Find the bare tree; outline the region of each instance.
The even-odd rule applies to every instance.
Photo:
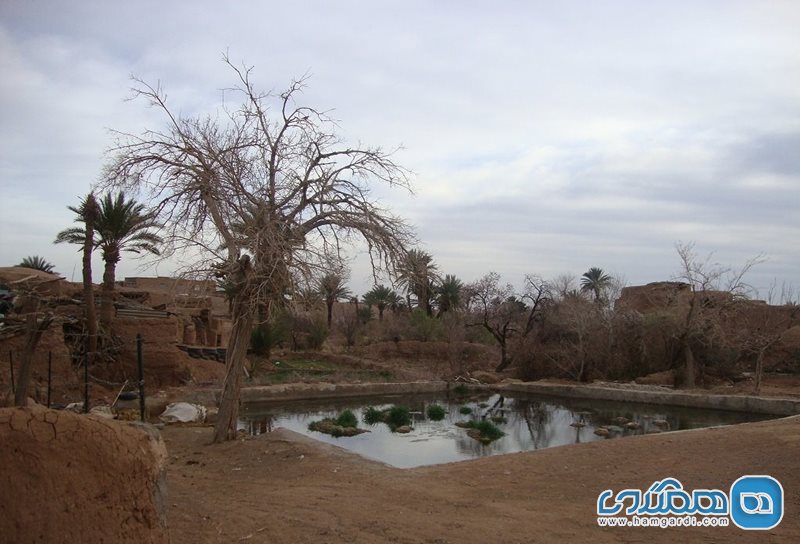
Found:
[[[690,287],[689,295],[680,317],[676,340],[684,359],[682,374],[682,385],[689,388],[695,387],[697,370],[693,345],[707,341],[718,327],[721,309],[739,299],[746,298],[753,289],[744,281],[744,277],[751,268],[764,260],[762,255],[750,259],[738,270],[712,261],[713,253],[702,259],[695,250],[694,243],[677,243],[676,249],[680,259],[681,269],[674,279],[687,283]]]
[[[745,356],[755,358],[753,390],[754,394],[760,394],[764,371],[765,359],[770,350],[780,342],[785,332],[800,322],[800,306],[789,304],[771,306],[760,301],[741,300],[736,302],[726,313],[726,319],[725,328],[731,332],[729,343]]]
[[[406,171],[394,162],[392,154],[379,148],[344,145],[335,132],[335,124],[323,111],[295,104],[306,82],[295,81],[281,94],[259,92],[251,80],[251,68],[238,68],[224,57],[239,81],[225,95],[242,99],[236,106],[226,106],[222,116],[210,117],[183,117],[170,108],[163,90],[136,79],[135,94],[163,113],[165,126],[139,135],[119,133],[106,174],[109,186],[138,190],[151,198],[173,250],[190,249],[195,256],[194,271],[216,272],[231,297],[233,326],[226,361],[226,371],[214,441],[222,441],[235,435],[243,364],[257,305],[279,305],[292,290],[297,277],[308,277],[356,238],[365,239],[373,269],[392,268],[415,238],[407,224],[371,199],[369,183],[378,182],[410,189]]]
[[[768,290],[766,300],[769,305],[787,305],[800,306],[800,294],[794,286],[792,282],[783,281],[779,287],[777,284],[777,279],[773,279]]]
[[[501,359],[495,371],[500,372],[510,365],[511,361],[508,355],[508,340],[518,329],[520,318],[523,310],[513,297],[515,292],[511,284],[502,285],[500,275],[494,272],[490,272],[477,281],[467,286],[467,308],[470,316],[466,326],[480,326],[490,333],[497,342],[501,351]]]
[[[550,299],[550,291],[546,283],[537,276],[527,275],[525,279],[526,287],[522,295],[518,296],[511,284],[503,285],[499,274],[491,272],[465,288],[468,316],[466,326],[481,326],[490,333],[497,342],[501,350],[501,360],[495,370],[499,372],[508,367],[512,361],[509,355],[509,340],[515,336],[527,336],[534,328],[544,305]]]
[[[565,298],[579,292],[578,277],[571,273],[561,273],[551,280],[549,282],[553,297],[560,299]]]

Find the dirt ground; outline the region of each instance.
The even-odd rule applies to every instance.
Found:
[[[170,456],[168,468],[169,520],[172,543],[262,542],[279,543],[310,542],[399,542],[403,543],[570,542],[800,542],[800,417],[726,427],[616,439],[408,470],[395,469],[282,429],[258,437],[210,446],[210,428],[170,427],[162,431]],[[680,479],[686,489],[715,488],[726,490],[738,477],[748,474],[769,474],[781,481],[785,492],[785,512],[782,523],[771,531],[745,531],[738,528],[599,528],[596,523],[596,498],[603,489],[646,488],[655,481],[670,476]]]

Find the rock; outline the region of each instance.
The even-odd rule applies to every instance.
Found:
[[[652,421],[653,425],[657,426],[657,427],[669,429],[670,425],[668,421],[666,420],[661,419],[657,419]]]
[[[79,402],[75,402],[67,404],[64,410],[70,411],[76,413],[82,413],[83,411],[83,402],[77,403]]]
[[[394,431],[394,432],[404,434],[410,433],[413,430],[411,426],[407,425],[402,425],[404,426],[397,427]]]
[[[470,428],[470,426],[469,422],[463,421],[457,421],[459,422],[455,422],[454,425],[461,428]]]
[[[471,377],[477,380],[481,383],[488,384],[496,384],[501,381],[501,377],[494,373],[485,371],[475,371],[471,373]]]
[[[200,405],[183,402],[179,402],[168,405],[165,411],[158,418],[165,423],[177,423],[204,422],[208,410],[204,406]]]
[[[330,418],[327,418],[322,420],[313,422],[309,425],[309,430],[320,432],[336,437],[351,437],[366,432],[370,432],[365,429],[361,429],[354,427],[343,427]]]
[[[483,444],[490,444],[493,440],[486,437],[482,435],[478,429],[471,429],[467,431],[467,435],[476,440],[477,440]]]
[[[610,434],[609,428],[601,427],[595,430],[593,434],[604,437],[608,437]]]
[[[627,423],[624,426],[626,429],[633,430],[639,429],[642,426],[637,422],[632,421]]]
[[[614,418],[614,421],[621,425],[623,425],[629,422],[630,421],[628,418],[620,416],[621,417],[618,417]]]
[[[570,424],[571,427],[580,428],[585,427],[586,425],[585,423],[581,422],[574,422]]]
[[[91,408],[89,414],[94,415],[108,419],[115,419],[115,415],[112,411],[110,406],[96,406]]]
[[[608,425],[607,428],[610,432],[618,433],[622,433],[624,430],[624,428],[616,425]]]

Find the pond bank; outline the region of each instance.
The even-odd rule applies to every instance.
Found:
[[[800,414],[800,400],[760,396],[708,394],[701,391],[688,392],[623,384],[612,386],[581,384],[566,384],[543,382],[512,382],[493,385],[468,384],[469,388],[489,391],[523,393],[571,398],[646,403],[697,408],[746,412],[784,416]],[[292,384],[249,387],[242,388],[242,403],[264,403],[286,401],[412,394],[437,393],[447,391],[460,384],[451,382],[432,381],[427,382],[334,384],[330,383]]]
[[[746,412],[785,416],[800,414],[800,400],[754,396],[707,394],[700,392],[685,392],[681,391],[648,389],[576,384],[559,384],[540,382],[527,382],[496,385],[494,390],[519,393],[598,400],[607,400],[656,404],[697,408]]]
[[[249,439],[210,446],[211,428],[169,427],[162,432],[169,451],[169,526],[173,544],[203,543],[384,542],[474,543],[495,542],[673,542],[677,541],[794,543],[800,541],[800,458],[796,455],[800,437],[800,418],[795,417],[684,433],[669,433],[589,443],[408,470],[392,468],[282,429]],[[725,489],[744,474],[769,474],[781,481],[785,490],[785,514],[780,525],[766,534],[734,528],[599,528],[596,521],[596,498],[604,489],[647,489],[653,482],[670,476],[678,479],[689,489]]]

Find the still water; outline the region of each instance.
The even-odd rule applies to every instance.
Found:
[[[708,427],[769,419],[766,415],[724,411],[713,411],[660,405],[569,399],[543,396],[490,394],[460,398],[443,393],[438,395],[395,396],[245,405],[239,427],[254,435],[282,427],[346,449],[368,458],[401,468],[461,461],[486,456],[547,448],[569,444],[621,438],[638,434]],[[413,431],[407,434],[392,433],[385,424],[368,425],[363,422],[363,412],[367,407],[386,408],[396,404],[410,407],[414,419]],[[337,438],[307,429],[310,422],[335,416],[345,409],[353,411],[359,419],[359,427],[371,431],[357,436]],[[468,436],[465,429],[454,426],[456,422],[493,417],[507,421],[496,425],[506,434],[502,438],[485,445]],[[442,421],[430,421],[426,415],[427,406],[437,403],[447,411]],[[598,436],[593,432],[602,426],[610,430],[607,437]],[[460,412],[466,406],[473,412],[467,416]]]

